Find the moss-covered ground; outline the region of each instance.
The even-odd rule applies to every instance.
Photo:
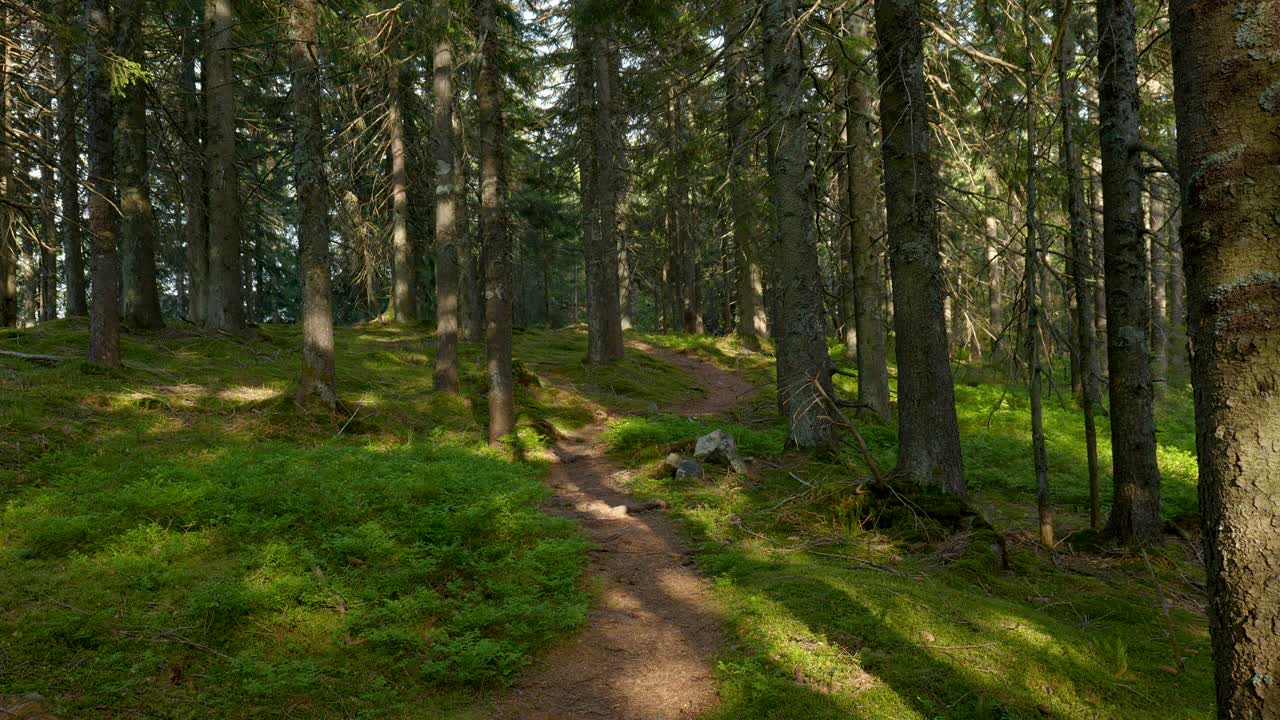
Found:
[[[0,356],[0,693],[40,692],[67,717],[280,717],[485,718],[485,699],[585,617],[592,584],[582,576],[585,545],[569,524],[539,512],[548,436],[590,422],[600,406],[618,414],[607,436],[614,459],[633,470],[636,493],[665,498],[689,535],[699,569],[714,578],[729,638],[719,664],[723,718],[1211,718],[1211,669],[1196,548],[1175,536],[1146,552],[1170,607],[1169,625],[1142,555],[1091,542],[1081,418],[1066,392],[1051,394],[1045,402],[1051,484],[1060,544],[1052,553],[1037,546],[1026,399],[1015,378],[979,365],[957,367],[957,397],[967,475],[974,502],[1008,538],[1009,569],[999,568],[989,532],[942,533],[902,512],[886,527],[886,504],[867,493],[865,468],[854,451],[824,460],[781,452],[784,429],[775,416],[771,357],[730,340],[638,334],[637,339],[690,353],[759,383],[757,398],[723,418],[691,419],[657,411],[701,390],[684,372],[635,351],[615,366],[588,367],[581,329],[518,332],[520,436],[501,451],[486,448],[482,347],[462,347],[464,396],[450,398],[431,391],[434,339],[423,328],[339,328],[339,382],[345,413],[299,412],[292,403],[301,337],[293,327],[262,326],[249,342],[176,330],[125,338],[125,370],[105,373],[79,361],[88,337],[81,321],[61,321],[32,330],[0,333],[0,349],[66,356],[53,367]],[[1195,462],[1189,391],[1174,385],[1158,411],[1166,514],[1173,519],[1195,510]],[[713,472],[702,482],[678,485],[658,471],[664,451],[717,427],[732,431],[757,470],[750,478]],[[897,442],[893,425],[860,426],[879,464],[891,467]],[[1100,419],[1104,509],[1109,500],[1107,423]],[[1167,634],[1170,625],[1187,657],[1178,672]],[[839,391],[852,398],[857,386],[840,376]]]
[[[649,335],[645,341],[691,354],[754,379],[762,388],[754,402],[725,418],[696,419],[660,414],[624,418],[614,423],[609,435],[613,456],[636,468],[635,492],[668,500],[697,548],[699,568],[714,577],[732,639],[720,663],[723,704],[716,718],[921,718],[1212,718],[1212,669],[1202,597],[1203,577],[1195,546],[1174,536],[1147,551],[1159,588],[1140,553],[1098,545],[1090,536],[1083,421],[1066,390],[1047,399],[1045,416],[1054,510],[1060,543],[1053,553],[1038,546],[1027,398],[1017,381],[985,367],[958,366],[956,391],[966,473],[974,502],[1008,539],[1008,569],[1001,569],[990,531],[940,532],[894,503],[878,500],[864,482],[870,473],[852,447],[831,461],[781,453],[786,428],[776,419],[771,354],[748,352],[732,339]],[[1159,459],[1164,474],[1165,514],[1173,520],[1196,510],[1194,439],[1189,388],[1175,385],[1159,405]],[[660,468],[662,453],[715,428],[728,429],[757,464],[751,479],[717,472],[701,483],[674,482]],[[895,426],[861,423],[861,431],[882,468],[892,468],[896,449]],[[1108,424],[1099,419],[1104,519],[1110,499]],[[1167,633],[1171,626],[1186,657],[1179,672]],[[856,382],[840,376],[836,384],[843,397],[856,397]],[[1168,622],[1161,609],[1161,593],[1171,606]]]

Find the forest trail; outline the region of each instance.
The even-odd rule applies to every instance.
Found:
[[[606,456],[601,436],[607,427],[603,418],[576,433],[562,438],[553,449],[559,459],[546,480],[556,493],[551,503],[553,512],[576,520],[582,533],[591,541],[590,574],[600,585],[599,600],[582,632],[556,647],[498,701],[498,717],[525,720],[575,720],[579,718],[608,718],[612,720],[674,720],[699,717],[719,703],[713,662],[722,640],[722,622],[709,591],[710,580],[694,572],[691,552],[680,538],[672,521],[659,512],[645,511],[624,490],[625,478]],[[733,408],[753,390],[753,386],[731,373],[678,353],[640,343],[629,343],[631,350],[649,353],[693,375],[707,393],[665,410],[688,415],[713,415]]]

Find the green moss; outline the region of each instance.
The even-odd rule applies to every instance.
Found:
[[[53,367],[0,358],[0,632],[5,692],[40,692],[70,717],[126,717],[141,712],[168,717],[351,717],[370,707],[369,717],[482,717],[476,696],[513,678],[538,650],[584,621],[587,598],[578,585],[586,546],[570,524],[540,513],[543,442],[530,430],[540,416],[533,387],[522,395],[520,454],[490,451],[483,443],[485,403],[476,393],[451,398],[431,392],[431,337],[421,329],[388,327],[342,328],[337,332],[339,389],[348,412],[300,414],[291,401],[300,336],[293,327],[264,326],[248,344],[179,331],[124,337],[125,368],[116,372],[86,371],[77,358],[88,339],[82,321],[59,321],[34,330],[4,333],[0,348],[72,357]],[[472,376],[474,349],[466,348],[464,374]]]

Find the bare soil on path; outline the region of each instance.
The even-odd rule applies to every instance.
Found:
[[[556,494],[549,502],[550,511],[575,520],[592,545],[588,572],[600,585],[599,599],[584,629],[552,650],[497,702],[496,717],[524,720],[573,720],[591,718],[618,720],[675,720],[700,717],[719,702],[713,662],[722,641],[722,622],[709,591],[710,580],[695,573],[690,549],[681,541],[673,522],[660,511],[645,509],[624,492],[626,476],[607,459],[601,437],[607,426],[604,419],[558,441],[554,449],[558,460],[547,479]],[[632,342],[629,349],[649,353],[696,377],[706,394],[665,410],[690,415],[713,415],[731,409],[754,389],[750,384],[733,374],[676,352]]]

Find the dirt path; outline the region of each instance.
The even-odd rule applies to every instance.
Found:
[[[691,553],[678,536],[673,523],[660,511],[639,511],[636,501],[624,492],[625,476],[606,459],[600,436],[607,426],[601,421],[559,441],[554,449],[559,460],[547,481],[555,491],[553,511],[576,520],[582,533],[591,541],[590,573],[600,584],[600,599],[580,634],[556,647],[497,704],[498,717],[525,720],[575,720],[581,718],[607,718],[611,720],[673,720],[699,717],[719,702],[712,662],[722,640],[721,620],[710,597],[709,580],[693,572]],[[691,415],[715,414],[730,409],[752,391],[751,385],[732,374],[675,352],[633,343],[632,349],[650,353],[694,375],[707,391],[705,397],[693,399],[669,410]]]

